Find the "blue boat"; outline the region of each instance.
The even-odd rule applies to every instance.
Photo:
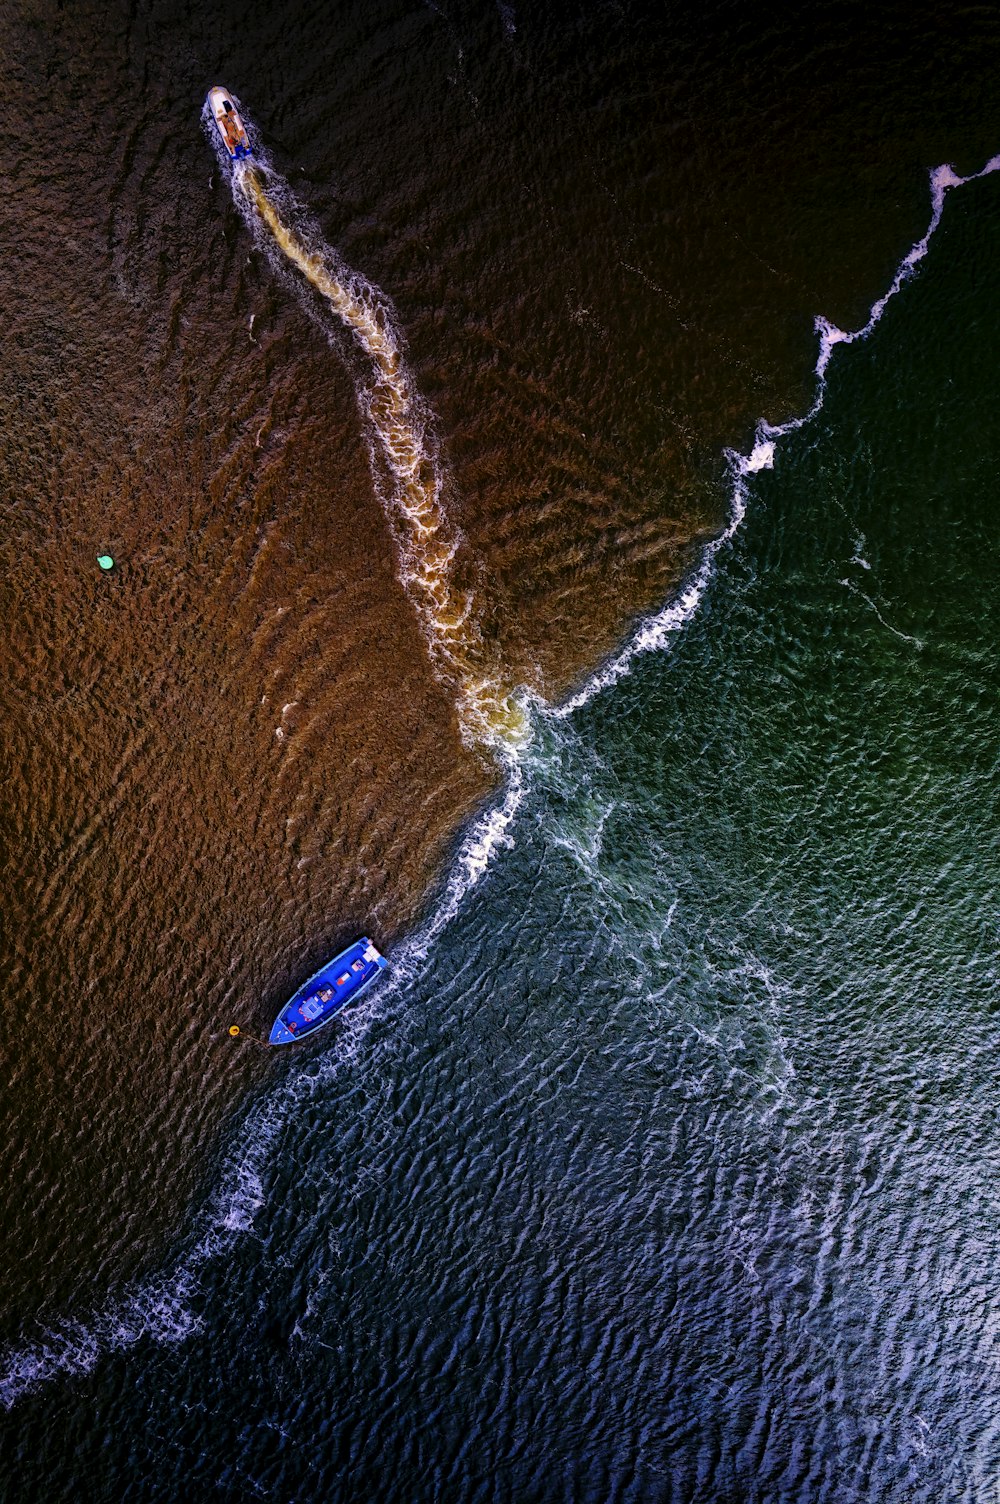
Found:
[[[367,937],[362,937],[322,967],[299,988],[281,1010],[272,1028],[269,1043],[273,1045],[293,1043],[317,1031],[373,981],[389,964]]]

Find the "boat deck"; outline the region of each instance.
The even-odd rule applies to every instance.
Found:
[[[273,1044],[291,1043],[316,1031],[372,981],[388,963],[366,936],[335,957],[304,983],[281,1010],[273,1026],[269,1042]]]

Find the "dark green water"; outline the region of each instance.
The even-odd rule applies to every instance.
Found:
[[[285,1081],[256,1102],[219,1164],[219,1196],[199,1233],[144,1291],[40,1337],[9,1361],[8,1395],[22,1394],[4,1437],[3,1468],[18,1498],[536,1500],[992,1500],[1000,1470],[1000,1120],[998,986],[997,506],[1000,380],[1000,183],[995,176],[951,192],[928,257],[865,342],[834,351],[822,412],[778,444],[774,470],[751,478],[746,516],[685,629],[566,719],[539,714],[508,845],[431,944],[402,952],[395,985],[355,1014],[326,1052],[294,1062]]]

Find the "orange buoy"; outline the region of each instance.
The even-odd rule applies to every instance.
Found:
[[[235,1025],[230,1026],[229,1031],[230,1036],[235,1038],[240,1035],[240,1030],[239,1026]]]

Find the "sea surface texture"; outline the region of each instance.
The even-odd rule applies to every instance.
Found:
[[[994,107],[1000,24],[995,11],[831,6],[793,21],[729,6],[371,4],[336,7],[120,6],[0,8],[0,555],[2,740],[0,1494],[5,1501],[589,1501],[595,1504],[987,1504],[1000,1490],[1000,836],[998,480],[1000,476],[1000,119]],[[312,1044],[280,1052],[259,1045],[289,991],[360,932],[390,955],[386,978]],[[201,109],[214,83],[235,91],[256,147],[252,165],[229,166]]]

